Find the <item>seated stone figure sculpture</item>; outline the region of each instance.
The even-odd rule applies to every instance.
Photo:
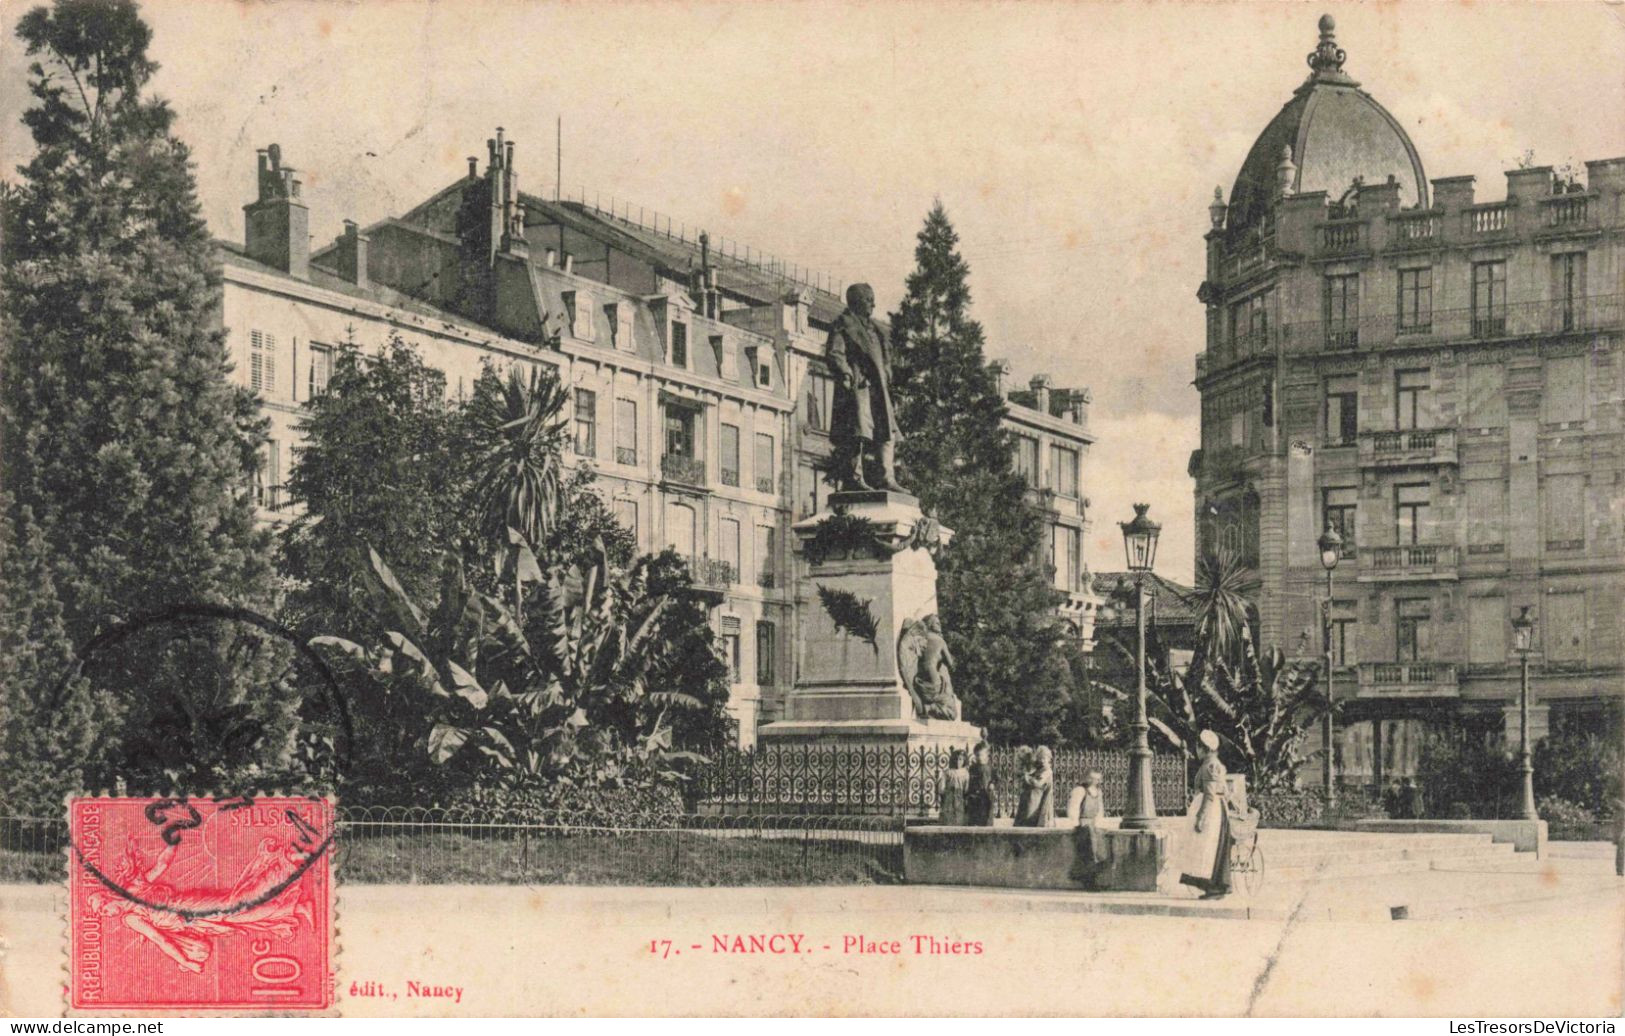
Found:
[[[953,658],[942,632],[939,617],[934,613],[921,620],[906,620],[898,639],[898,671],[910,694],[917,717],[924,719],[960,720],[960,703],[953,691],[952,674]]]

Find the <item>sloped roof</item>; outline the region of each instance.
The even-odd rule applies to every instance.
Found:
[[[1194,625],[1198,618],[1190,600],[1192,589],[1150,572],[1146,577],[1148,609],[1147,616],[1148,625]],[[1127,572],[1096,572],[1091,574],[1091,588],[1103,600],[1096,619],[1097,627],[1134,626],[1134,575]]]

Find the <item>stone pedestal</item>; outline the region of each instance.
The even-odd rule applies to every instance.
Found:
[[[841,742],[869,745],[968,747],[982,736],[979,728],[955,719],[926,719],[917,716],[907,682],[913,674],[900,672],[899,642],[907,627],[937,613],[935,553],[953,534],[922,515],[916,498],[908,494],[881,490],[832,494],[829,509],[793,526],[796,552],[809,564],[798,639],[798,679],[785,701],[781,719],[759,729],[762,743]]]

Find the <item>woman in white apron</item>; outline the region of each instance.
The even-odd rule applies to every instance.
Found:
[[[1178,883],[1200,889],[1203,899],[1217,899],[1228,894],[1231,886],[1230,865],[1231,836],[1226,801],[1226,770],[1219,758],[1217,734],[1205,729],[1199,736],[1205,753],[1195,775],[1194,794],[1186,815],[1188,827],[1183,833],[1183,850],[1178,853]]]

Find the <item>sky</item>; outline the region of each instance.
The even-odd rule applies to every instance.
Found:
[[[217,236],[242,240],[242,205],[252,199],[255,149],[276,142],[302,175],[315,243],[331,241],[347,218],[365,224],[402,211],[461,176],[499,124],[517,144],[516,164],[525,190],[544,194],[555,188],[555,119],[562,119],[563,193],[631,203],[847,281],[870,281],[886,311],[900,299],[920,224],[935,199],[947,208],[970,266],[974,316],[986,327],[989,356],[1010,360],[1017,383],[1046,372],[1062,387],[1090,387],[1095,444],[1085,475],[1095,523],[1085,558],[1095,571],[1122,568],[1120,522],[1143,500],[1164,526],[1158,572],[1188,582],[1193,564],[1192,487],[1185,464],[1198,439],[1198,396],[1190,383],[1203,339],[1204,238],[1214,186],[1228,190],[1252,141],[1305,77],[1320,13],[1333,13],[1350,73],[1407,128],[1431,177],[1476,174],[1481,200],[1504,196],[1503,172],[1530,151],[1539,165],[1625,156],[1625,5],[1594,3],[1047,3],[847,2],[715,3],[360,0],[144,0],[160,70],[151,87],[178,110],[177,133],[193,148],[204,212]],[[26,64],[11,33],[27,4],[5,0],[0,18],[0,170],[25,159]]]

